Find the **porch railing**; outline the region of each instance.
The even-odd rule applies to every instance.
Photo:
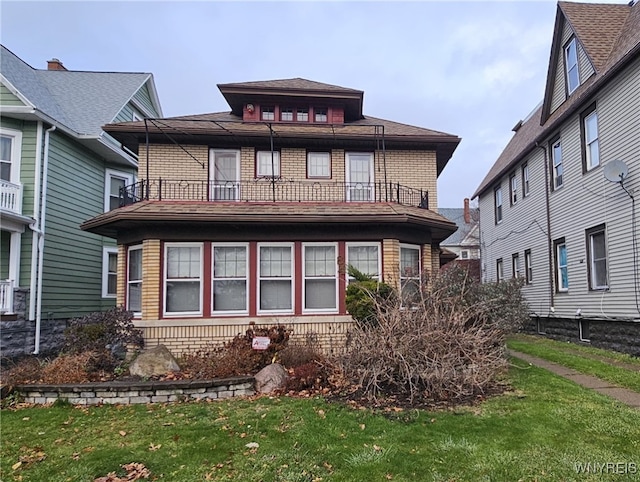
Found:
[[[18,214],[22,214],[22,207],[23,187],[21,183],[16,184],[5,180],[0,180],[0,210],[7,211]]]
[[[227,202],[231,201],[248,202],[389,202],[429,209],[428,191],[416,189],[392,182],[357,183],[310,181],[299,181],[279,179],[273,181],[269,178],[252,181],[208,181],[159,179],[143,180],[120,189],[120,205],[124,206],[144,200],[171,201],[196,201]]]
[[[0,280],[0,313],[13,313],[13,294],[14,284],[13,280]]]

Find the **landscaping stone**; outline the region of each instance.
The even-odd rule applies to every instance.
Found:
[[[146,377],[157,376],[180,370],[178,363],[165,345],[159,345],[145,350],[134,359],[129,368],[130,374],[135,376]]]
[[[282,388],[285,386],[288,376],[286,371],[282,365],[274,363],[265,367],[255,375],[255,389],[257,393],[270,393],[277,389]]]

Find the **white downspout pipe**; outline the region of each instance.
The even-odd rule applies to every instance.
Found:
[[[44,153],[42,173],[42,204],[39,222],[38,243],[38,264],[37,289],[36,312],[35,345],[33,354],[39,354],[40,348],[41,312],[42,301],[43,267],[45,232],[45,224],[47,200],[48,172],[49,151],[50,143],[50,133],[56,130],[56,126],[53,126],[45,131]]]
[[[37,265],[38,242],[39,236],[39,225],[41,190],[41,178],[43,157],[42,146],[42,133],[43,125],[42,121],[38,121],[37,126],[37,131],[35,165],[34,193],[33,200],[33,216],[34,221],[30,226],[33,232],[32,237],[32,246],[30,272],[29,307],[28,318],[29,322],[35,320],[36,297]]]

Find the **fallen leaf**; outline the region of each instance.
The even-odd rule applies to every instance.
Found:
[[[156,451],[162,447],[162,444],[154,445],[156,444],[150,443],[149,448],[150,451]]]
[[[21,467],[22,463],[20,460],[19,462],[18,462],[13,465],[12,466],[12,470],[16,470]]]
[[[365,424],[360,424],[360,428],[361,430],[365,430]]]
[[[245,445],[245,447],[252,449],[254,449],[259,448],[259,444],[255,442],[250,442]]]
[[[124,437],[125,436],[127,435],[127,432],[121,430],[120,432],[119,430],[119,434]]]

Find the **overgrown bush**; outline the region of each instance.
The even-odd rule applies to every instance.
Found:
[[[394,294],[391,286],[383,282],[379,282],[368,275],[361,272],[352,266],[348,266],[348,274],[355,279],[350,282],[347,288],[345,301],[347,310],[357,323],[366,326],[374,325],[377,320],[377,312],[391,300]]]
[[[53,360],[42,369],[42,382],[48,384],[85,383],[110,378],[115,362],[107,363],[105,359],[109,356],[102,351],[93,352],[89,351],[80,353],[61,355]]]
[[[375,312],[375,323],[357,323],[350,335],[347,352],[340,362],[345,374],[360,387],[367,397],[375,398],[384,393],[402,396],[411,403],[464,400],[490,390],[507,365],[504,344],[506,334],[518,328],[528,317],[528,310],[520,291],[520,282],[516,280],[490,285],[482,285],[469,277],[467,270],[453,268],[429,280],[425,280],[419,293],[412,301],[411,307],[404,307],[397,295],[385,301],[370,296]]]

